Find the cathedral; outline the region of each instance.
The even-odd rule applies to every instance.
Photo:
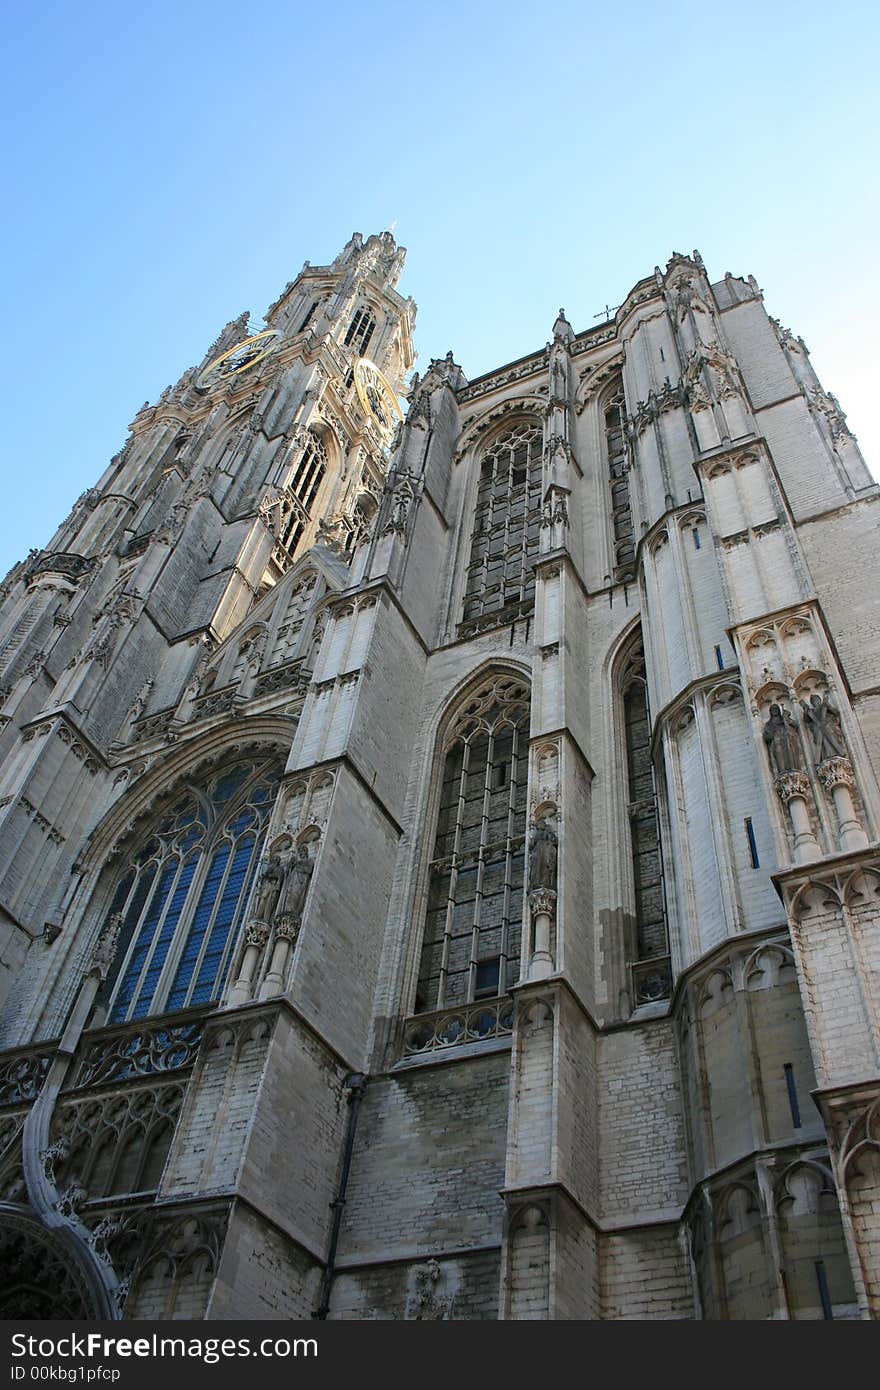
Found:
[[[389,233],[353,237],[330,264],[305,264],[259,321],[232,320],[197,364],[134,417],[126,443],[45,546],[14,566],[0,588],[0,1316],[9,1319],[868,1319],[880,1317],[880,630],[874,585],[880,497],[838,402],[818,381],[803,340],[769,316],[753,276],[711,279],[697,251],[643,276],[608,320],[577,332],[561,309],[536,350],[470,381],[450,352],[413,373],[415,304],[397,291],[405,253]]]

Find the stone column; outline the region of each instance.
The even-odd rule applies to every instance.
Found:
[[[529,980],[536,980],[545,978],[554,972],[554,961],[551,946],[551,923],[555,916],[557,895],[554,890],[542,888],[531,890],[529,897],[529,906],[532,914],[533,930],[533,946],[529,969]]]
[[[833,756],[826,759],[819,764],[817,771],[825,789],[831,795],[838,820],[839,847],[843,852],[865,848],[868,844],[868,838],[857,817],[851,790],[855,782],[852,765],[847,757]]]
[[[275,938],[270,966],[260,991],[260,999],[265,1000],[284,992],[289,957],[298,938],[300,923],[289,915],[281,918],[275,929]]]
[[[807,801],[809,794],[809,780],[805,772],[796,771],[781,773],[775,780],[774,784],[781,801],[787,806],[794,831],[794,861],[799,864],[820,858],[822,852],[812,828]]]
[[[245,930],[245,949],[243,953],[239,975],[232,988],[229,998],[229,1004],[233,1007],[248,1001],[252,996],[254,979],[259,959],[268,941],[270,929],[267,923],[257,921],[250,921]]]

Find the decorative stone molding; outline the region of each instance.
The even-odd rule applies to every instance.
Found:
[[[418,1016],[407,1023],[404,1033],[403,1047],[404,1055],[422,1055],[460,1046],[482,1042],[495,1038],[507,1038],[513,1033],[514,1007],[511,1000],[504,998],[457,1009],[444,1010],[428,1015]]]
[[[182,1020],[173,1015],[167,1020],[151,1020],[149,1024],[133,1023],[110,1030],[102,1030],[95,1036],[86,1035],[72,1083],[76,1087],[101,1085],[183,1070],[193,1064],[202,1040],[203,1018],[190,1016]]]
[[[547,914],[551,917],[555,915],[557,899],[557,895],[554,890],[542,888],[529,891],[529,905],[533,914]]]
[[[854,773],[851,763],[847,757],[835,756],[826,759],[818,765],[817,771],[824,787],[830,792],[837,786],[853,787],[855,783]]]
[[[781,801],[787,805],[793,797],[799,797],[805,799],[809,796],[810,788],[809,780],[806,773],[801,771],[793,771],[780,774],[774,781],[774,786]]]
[[[96,972],[102,981],[106,980],[116,958],[117,947],[124,919],[124,913],[118,912],[110,916],[94,947],[90,958],[89,967],[90,972]]]
[[[263,921],[251,920],[246,926],[244,934],[244,941],[247,946],[252,946],[262,949],[268,942],[271,927]]]
[[[301,914],[291,914],[287,913],[279,917],[275,929],[275,940],[285,941],[293,945],[297,941],[301,926]]]

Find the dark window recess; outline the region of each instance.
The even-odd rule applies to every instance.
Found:
[[[788,1063],[783,1065],[792,1119],[793,1127],[798,1129],[802,1127],[796,1084],[792,1064]]]
[[[620,578],[631,572],[635,556],[635,540],[627,468],[626,416],[622,378],[618,378],[606,399],[604,410],[604,426],[610,487],[612,540],[614,553],[615,577]]]
[[[723,655],[719,645],[715,645],[714,649],[717,665],[719,670],[724,670],[724,665]]]
[[[760,864],[756,840],[752,821],[750,817],[744,818],[744,824],[749,850],[752,867],[756,869],[760,867]]]
[[[668,948],[658,818],[650,751],[650,725],[642,657],[639,653],[631,682],[623,693],[629,798],[630,832],[635,894],[636,924],[635,961],[666,955]]]
[[[311,512],[327,469],[327,455],[323,444],[315,435],[311,435],[290,485],[296,501],[283,525],[279,540],[289,554],[293,555],[311,518]]]
[[[376,321],[368,308],[362,307],[355,312],[344,339],[344,344],[358,349],[360,355],[364,355],[376,328]]]
[[[833,1310],[824,1262],[820,1260],[815,1262],[815,1270],[823,1311],[823,1319],[828,1320],[834,1320]]]
[[[319,302],[317,300],[312,303],[305,316],[299,330],[301,332],[307,327],[314,315],[318,307]]]
[[[477,962],[475,976],[475,998],[485,996],[497,994],[500,974],[500,957],[490,959]]]
[[[698,550],[701,549],[701,540],[698,527],[695,526],[692,531],[694,548]]]

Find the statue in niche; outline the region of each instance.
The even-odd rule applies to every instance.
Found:
[[[542,889],[556,891],[557,869],[558,837],[547,819],[542,819],[534,824],[531,831],[529,843],[529,890]]]
[[[768,719],[763,730],[763,737],[767,750],[772,770],[777,777],[790,772],[803,771],[803,756],[796,723],[792,715],[778,704],[770,704]]]
[[[284,921],[298,923],[301,918],[314,865],[310,857],[307,845],[303,842],[298,848],[295,857],[290,860],[284,879],[278,903],[278,918]]]
[[[285,879],[284,865],[280,855],[272,852],[262,866],[257,886],[251,917],[262,922],[270,923]]]
[[[805,722],[809,731],[813,747],[815,762],[820,763],[829,757],[848,757],[848,752],[839,712],[830,691],[822,696],[815,692],[810,697],[809,703],[801,701]]]

